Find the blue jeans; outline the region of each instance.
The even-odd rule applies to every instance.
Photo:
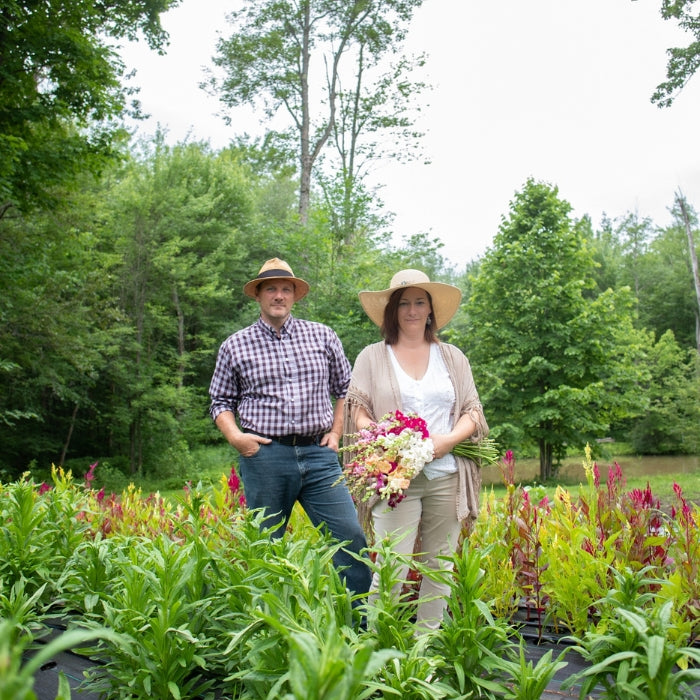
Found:
[[[263,527],[272,527],[281,521],[273,536],[283,535],[295,502],[299,502],[315,527],[323,525],[337,541],[349,541],[347,548],[339,549],[334,558],[334,564],[343,570],[346,585],[352,593],[361,594],[368,592],[371,582],[371,574],[367,564],[354,558],[348,551],[358,554],[366,547],[366,538],[359,523],[355,506],[344,482],[336,483],[342,474],[337,453],[331,449],[317,445],[303,446],[286,446],[273,442],[261,445],[257,453],[251,457],[240,457],[239,464],[247,504],[250,509],[263,509],[266,517]]]

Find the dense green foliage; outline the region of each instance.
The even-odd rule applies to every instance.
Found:
[[[672,383],[664,367],[667,383],[662,391],[659,385],[661,371],[649,378],[659,360],[652,335],[635,326],[635,298],[626,282],[625,269],[620,272],[621,281],[612,288],[595,289],[595,259],[587,238],[587,221],[571,221],[569,204],[559,198],[556,187],[529,180],[511,204],[510,217],[505,220],[473,279],[469,303],[468,322],[463,337],[474,365],[476,379],[496,435],[504,445],[533,443],[540,454],[540,476],[544,481],[554,476],[554,467],[568,447],[581,448],[606,434],[620,421],[634,422],[633,433],[650,437],[641,443],[648,452],[654,444],[659,451],[684,449],[668,422],[654,422],[655,430],[648,435],[649,406],[653,401],[657,419],[661,403],[673,404],[678,421],[692,434],[690,452],[697,448],[697,430],[693,427],[697,417],[697,386],[692,369],[680,365],[689,361],[670,335],[665,341],[678,349],[675,365],[682,380]],[[681,394],[687,397],[681,408],[678,404]],[[653,393],[659,389],[662,399]]]
[[[346,350],[353,356],[378,334],[356,302],[356,289],[375,285],[377,245],[369,235],[346,249],[328,234],[322,214],[306,229],[296,223],[285,169],[261,175],[251,163],[251,147],[234,147],[215,154],[203,143],[166,147],[159,138],[137,151],[96,186],[87,183],[66,208],[29,217],[9,217],[0,222],[2,349],[0,412],[0,435],[5,447],[1,462],[16,473],[36,458],[43,465],[77,455],[107,457],[112,465],[136,474],[148,463],[151,474],[185,475],[191,464],[189,448],[217,437],[207,414],[207,388],[218,345],[228,334],[256,319],[257,306],[241,294],[242,285],[258,271],[261,261],[275,254],[292,261],[295,273],[311,282],[313,294],[298,307],[298,314],[330,322],[346,341]],[[382,252],[387,270],[410,263],[437,272],[443,264],[435,243],[421,238],[422,253]]]
[[[215,152],[203,143],[168,147],[157,137],[94,185],[89,179],[63,208],[0,221],[0,361],[0,438],[3,444],[2,466],[14,475],[35,461],[43,467],[77,457],[98,458],[125,472],[185,477],[193,468],[191,449],[219,438],[207,415],[207,388],[218,345],[231,332],[254,320],[257,308],[240,291],[265,259],[275,254],[290,261],[296,274],[310,281],[312,292],[297,308],[298,315],[328,323],[338,331],[351,359],[379,334],[360,308],[356,291],[384,286],[396,269],[419,266],[433,278],[451,279],[438,243],[422,235],[395,249],[381,232],[359,235],[349,244],[335,237],[323,204],[317,203],[309,226],[296,224],[293,172],[248,143]],[[587,221],[573,222],[552,187],[530,181],[516,197],[512,213],[484,258],[469,265],[470,276],[451,278],[464,289],[467,302],[445,335],[470,356],[491,426],[503,446],[523,450],[544,443],[554,465],[566,445],[577,446],[610,434],[633,441],[637,451],[663,453],[698,451],[698,387],[695,363],[692,279],[677,228],[651,233],[642,253],[628,249],[624,226],[593,233]],[[685,302],[663,314],[652,311],[671,294]]]
[[[83,171],[97,172],[118,150],[119,118],[126,111],[129,92],[123,82],[124,67],[111,41],[137,38],[140,32],[154,49],[161,47],[167,38],[160,24],[160,15],[180,0],[118,0],[108,3],[87,0],[71,1],[5,0],[0,5],[0,215],[12,207],[27,210],[39,204],[50,205],[60,201],[64,189],[72,188]]]

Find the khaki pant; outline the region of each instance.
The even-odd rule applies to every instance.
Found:
[[[429,480],[422,473],[414,478],[403,499],[395,509],[388,508],[386,501],[379,502],[372,511],[376,542],[388,536],[394,540],[393,551],[407,555],[413,554],[416,540],[420,533],[420,543],[418,551],[422,552],[421,560],[430,568],[436,570],[447,570],[452,567],[449,563],[436,557],[449,555],[456,549],[461,531],[461,526],[456,514],[457,473]],[[423,576],[418,599],[417,626],[426,629],[439,628],[447,601],[446,597],[449,592],[449,586]],[[370,591],[370,603],[378,585],[378,577],[375,573]],[[405,580],[409,569],[405,566],[401,571],[401,578]],[[400,592],[401,584],[397,584],[395,592],[397,596]]]

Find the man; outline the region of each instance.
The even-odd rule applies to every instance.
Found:
[[[295,318],[291,313],[293,305],[308,293],[309,284],[295,276],[286,261],[274,258],[265,262],[257,277],[244,286],[243,293],[259,302],[260,316],[255,323],[233,334],[221,344],[209,390],[211,401],[210,414],[228,442],[240,453],[239,466],[248,508],[264,510],[266,528],[280,523],[273,535],[282,536],[295,503],[299,501],[315,527],[323,524],[338,541],[349,541],[347,550],[358,554],[367,544],[351,497],[344,483],[337,483],[342,473],[337,454],[342,433],[343,402],[350,380],[351,368],[336,332],[325,325]],[[371,576],[368,566],[342,548],[335,557],[335,565],[343,568],[347,586],[353,593],[362,594],[370,588]]]

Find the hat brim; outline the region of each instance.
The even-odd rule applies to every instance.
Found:
[[[379,291],[359,291],[360,302],[366,314],[377,326],[381,327],[384,319],[384,310],[392,293],[399,289],[405,289],[413,287],[422,289],[430,294],[432,301],[432,307],[436,325],[436,330],[443,328],[452,318],[459,308],[463,294],[460,289],[452,285],[436,282],[417,282],[413,284],[408,284],[404,286],[399,286]]]
[[[309,284],[305,281],[297,277],[284,275],[272,276],[259,277],[250,281],[244,285],[243,291],[245,295],[256,300],[258,287],[261,283],[273,280],[281,280],[294,283],[295,289],[295,302],[300,300],[306,296],[309,290]]]

